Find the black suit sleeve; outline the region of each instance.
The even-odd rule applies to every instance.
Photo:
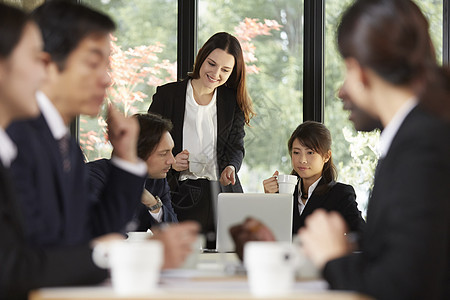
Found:
[[[332,288],[354,290],[369,294],[379,299],[444,299],[442,291],[449,286],[445,273],[448,272],[449,260],[449,200],[448,181],[450,177],[448,156],[449,150],[440,146],[448,141],[442,137],[449,137],[448,132],[441,132],[439,128],[427,126],[427,119],[419,119],[414,122],[405,120],[408,125],[403,124],[393,141],[390,150],[379,167],[369,205],[366,225],[362,242],[362,254],[348,256],[327,262],[324,271],[324,276]]]
[[[94,236],[97,236],[112,232],[122,232],[126,224],[132,220],[137,208],[140,203],[145,180],[145,176],[140,177],[125,171],[117,167],[108,160],[102,159],[103,160],[94,161],[87,164],[89,168],[89,184],[92,197],[91,197],[93,205],[91,221],[94,232]]]
[[[107,277],[107,272],[96,267],[92,262],[90,249],[87,245],[83,246],[49,249],[32,248],[25,241],[20,215],[9,179],[0,164],[0,235],[2,239],[0,246],[0,299],[26,299],[29,290],[47,286],[89,285],[99,283]]]
[[[365,222],[361,215],[361,213],[358,209],[356,199],[356,194],[352,186],[348,185],[340,184],[336,184],[334,188],[338,192],[335,194],[340,196],[337,202],[338,203],[337,210],[343,217],[347,223],[350,231],[360,232],[364,229]]]
[[[164,110],[164,102],[163,97],[161,94],[161,87],[157,87],[156,92],[153,96],[152,98],[152,102],[148,110],[149,113],[155,113],[165,117],[169,117],[171,116],[167,116]]]
[[[161,180],[163,187],[160,198],[163,204],[163,221],[165,222],[174,223],[178,223],[178,221],[176,213],[175,213],[171,203],[171,199],[170,188],[166,180]]]
[[[236,104],[234,112],[234,116],[230,134],[228,139],[225,145],[225,154],[228,159],[228,164],[224,166],[232,165],[236,168],[236,173],[239,171],[245,154],[244,143],[245,132],[244,127],[245,121],[244,114],[241,110],[237,104]]]

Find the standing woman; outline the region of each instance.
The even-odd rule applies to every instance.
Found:
[[[247,92],[245,67],[242,50],[238,40],[224,31],[213,35],[200,49],[195,62],[193,72],[183,81],[170,83],[157,88],[149,112],[157,113],[171,120],[174,126],[171,132],[175,143],[173,151],[176,161],[167,177],[171,188],[173,205],[180,221],[191,219],[200,222],[203,233],[207,234],[208,248],[215,248],[214,200],[219,192],[242,192],[242,188],[237,174],[241,166],[244,155],[244,124],[248,125],[254,114],[251,99]]]
[[[305,218],[318,208],[339,212],[345,219],[350,231],[361,231],[365,223],[357,207],[355,191],[352,186],[337,182],[337,173],[332,158],[331,147],[332,141],[330,132],[322,123],[311,121],[306,121],[298,126],[292,134],[288,142],[288,147],[293,169],[291,174],[299,178],[298,185],[294,192],[293,198],[294,203],[293,218],[293,233],[296,234],[300,228],[304,226]],[[277,170],[273,176],[263,181],[264,189],[265,193],[276,193],[279,189],[276,177],[279,174]]]

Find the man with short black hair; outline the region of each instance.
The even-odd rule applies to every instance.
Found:
[[[138,131],[138,125],[135,119],[125,117],[110,107],[108,125],[109,139],[114,147],[111,174],[100,199],[94,199],[89,188],[89,178],[81,150],[75,140],[69,137],[68,125],[80,114],[96,116],[99,112],[105,98],[106,90],[111,81],[109,75],[110,34],[115,28],[114,22],[107,16],[82,5],[66,2],[52,1],[42,5],[33,12],[32,17],[41,29],[44,41],[44,51],[47,55],[46,69],[48,76],[37,96],[41,115],[36,119],[15,123],[7,130],[19,149],[17,158],[11,168],[24,217],[26,237],[30,244],[40,246],[67,246],[86,242],[93,238],[107,233],[120,231],[132,217],[139,201],[130,201],[141,195],[147,169],[145,163],[138,158],[136,146]]]

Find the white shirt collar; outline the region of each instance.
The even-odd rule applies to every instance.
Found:
[[[404,120],[406,117],[418,103],[418,101],[416,98],[412,98],[405,102],[401,107],[396,113],[387,126],[385,127],[380,136],[378,148],[379,152],[381,158],[385,157],[395,136]]]
[[[48,97],[42,92],[38,91],[36,94],[38,105],[52,133],[53,137],[57,140],[61,139],[65,135],[69,134],[69,130],[66,126],[60,114]]]
[[[313,184],[312,183],[308,190],[308,201],[317,186],[320,181],[322,177],[321,175]],[[301,179],[300,179],[298,184],[299,198],[302,194],[301,185]]]
[[[16,146],[5,131],[4,130],[4,129],[0,127],[0,158],[2,162],[2,163],[5,167],[9,167],[13,160],[16,158],[17,154],[17,148]]]

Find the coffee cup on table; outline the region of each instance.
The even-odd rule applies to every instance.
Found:
[[[289,175],[281,174],[276,176],[277,178],[279,189],[279,193],[282,193],[293,194],[296,186],[297,184],[298,178],[293,175]]]
[[[253,295],[260,297],[274,297],[288,294],[292,289],[295,279],[295,273],[299,257],[297,252],[298,248],[287,242],[247,242],[244,247],[244,264],[246,268],[250,290]]]
[[[146,241],[150,239],[153,235],[153,233],[149,230],[147,231],[133,231],[127,232],[127,237],[128,235],[127,241],[130,242],[137,242]]]
[[[111,271],[111,278],[113,289],[117,294],[129,296],[147,294],[157,290],[157,284],[159,280],[161,268],[163,264],[163,246],[161,242],[156,240],[149,240],[136,243],[125,241],[117,241],[105,244],[100,244],[95,247],[93,253],[93,260],[96,265],[102,268],[109,268]]]

